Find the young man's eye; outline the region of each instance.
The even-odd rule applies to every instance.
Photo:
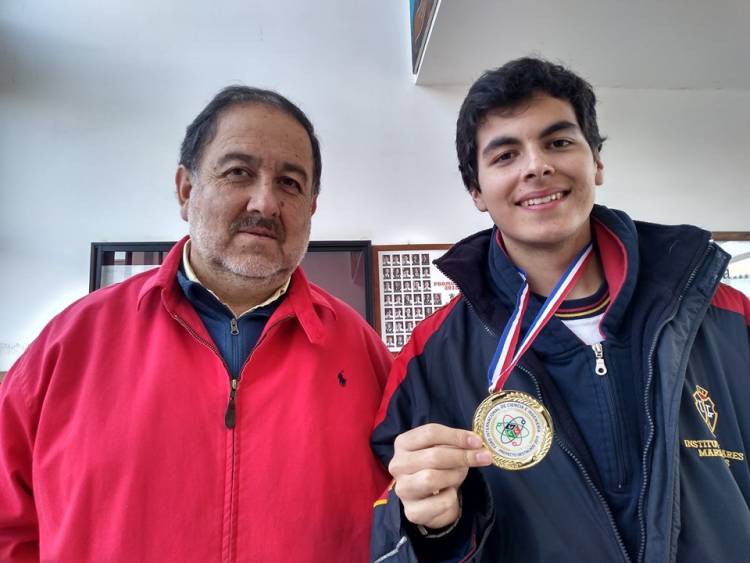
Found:
[[[550,145],[554,148],[565,148],[571,145],[572,143],[570,140],[566,139],[556,139],[552,141],[551,141]]]
[[[512,160],[515,155],[515,151],[506,151],[496,155],[492,160],[492,164],[504,164]]]

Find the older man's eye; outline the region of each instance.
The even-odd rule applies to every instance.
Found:
[[[300,183],[296,180],[290,177],[283,177],[279,179],[280,184],[286,188],[298,191],[301,191],[301,187]]]
[[[228,176],[233,177],[244,177],[249,176],[249,174],[247,170],[240,168],[231,168],[227,173]]]

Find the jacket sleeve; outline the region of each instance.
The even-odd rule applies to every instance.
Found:
[[[26,371],[29,357],[28,351],[10,370],[0,386],[0,561],[6,562],[38,561],[39,557],[37,518],[32,488],[32,454],[34,443],[34,424],[29,391],[26,384]]]
[[[492,527],[494,513],[491,495],[479,470],[472,469],[461,489],[463,501],[462,516],[457,527],[447,535],[440,538],[424,538],[405,517],[400,501],[391,486],[374,505],[373,524],[371,543],[371,561],[379,563],[411,562],[476,561],[480,560],[484,542]],[[431,422],[446,423],[438,420],[429,420],[428,410],[419,408],[430,394],[426,394],[423,358],[415,357],[414,350],[419,348],[419,335],[415,334],[396,360],[390,372],[383,401],[377,417],[371,443],[374,450],[383,463],[387,467],[393,455],[393,444],[398,435],[412,428]]]

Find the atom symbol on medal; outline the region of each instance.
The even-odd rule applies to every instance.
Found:
[[[530,436],[529,430],[526,426],[526,420],[521,416],[516,416],[504,415],[502,422],[497,423],[496,430],[500,435],[501,443],[505,444],[509,444],[515,447],[522,445],[523,439]]]

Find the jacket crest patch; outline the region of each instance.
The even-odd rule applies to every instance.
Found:
[[[710,397],[708,391],[697,384],[696,389],[693,395],[694,403],[701,417],[713,435],[715,429],[718,417],[714,402]]]

